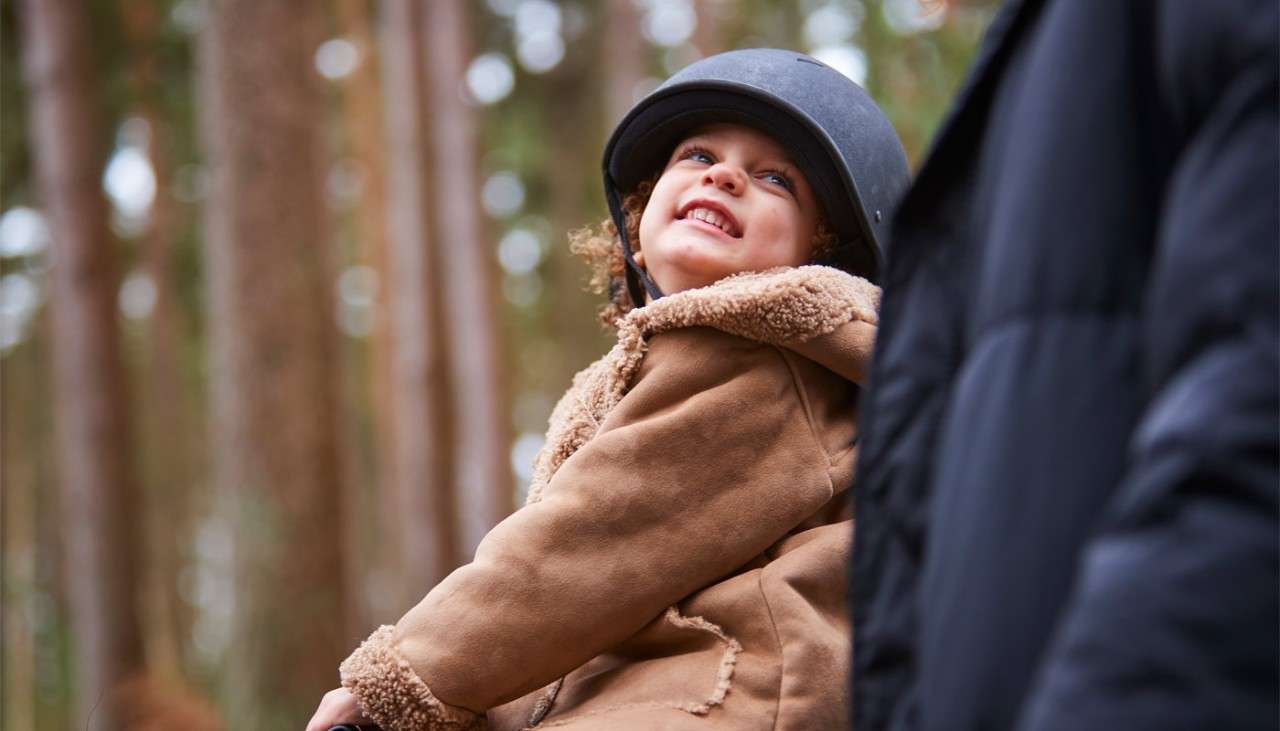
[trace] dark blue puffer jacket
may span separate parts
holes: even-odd
[[[1028,0],[1010,5],[994,22],[970,81],[897,215],[888,263],[876,361],[862,416],[863,449],[855,490],[857,522],[851,586],[855,625],[853,697],[854,729],[1218,729],[1277,728],[1280,636],[1280,325],[1280,163],[1277,106],[1280,22],[1275,0]]]

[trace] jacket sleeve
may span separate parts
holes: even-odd
[[[394,626],[380,629],[342,665],[343,684],[353,690],[366,712],[386,728],[459,728],[485,710],[541,688],[638,631],[670,605],[748,562],[827,502],[833,496],[828,457],[817,441],[797,385],[778,350],[701,328],[655,336],[637,382],[588,442],[561,465],[538,501],[514,513],[484,537],[472,563],[454,571]]]
[[[1278,156],[1276,3],[1165,4],[1159,23],[1175,111],[1187,132],[1186,144],[1175,163],[1149,285],[1142,363],[1152,396],[1130,443],[1130,467],[1101,528],[1084,553],[1079,582],[1022,716],[1022,729],[1133,728],[1270,728],[1277,717],[1277,661],[1280,570],[1277,557],[1280,421],[1277,230]]]

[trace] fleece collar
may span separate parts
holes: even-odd
[[[865,366],[854,359],[866,357],[845,346],[850,339],[841,335],[855,323],[878,324],[879,288],[863,279],[830,267],[814,265],[733,275],[708,286],[670,294],[628,313],[618,321],[618,340],[608,353],[575,376],[572,385],[551,414],[546,443],[536,458],[528,502],[536,502],[551,477],[564,461],[594,436],[600,425],[629,389],[646,353],[648,337],[684,327],[707,326],[744,338],[791,349],[848,378]]]
[[[674,293],[628,313],[619,324],[620,342],[633,331],[646,337],[681,327],[708,326],[745,338],[777,345],[806,340],[827,333],[854,319],[874,325],[878,319],[879,289],[865,280],[831,267],[810,265],[799,267],[783,267],[765,271],[736,274],[708,286]]]

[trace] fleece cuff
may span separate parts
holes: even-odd
[[[341,683],[356,696],[364,713],[387,731],[481,731],[487,727],[485,716],[444,702],[437,698],[394,646],[394,626],[384,624],[369,636],[340,666]]]

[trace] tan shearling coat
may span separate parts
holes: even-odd
[[[853,527],[847,497],[856,458],[855,402],[874,337],[879,292],[872,284],[829,267],[811,266],[738,275],[704,288],[672,294],[624,317],[613,350],[579,374],[553,413],[527,504],[489,532],[472,562],[452,573],[394,626],[380,627],[341,666],[342,681],[383,729],[816,729],[843,726],[848,712],[847,679],[850,631],[843,597]]]

